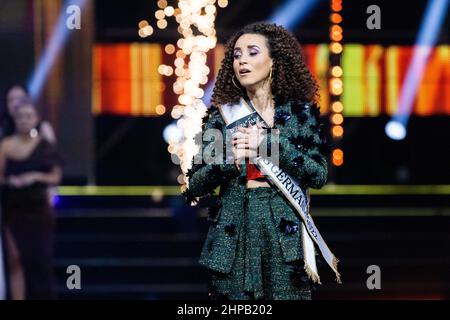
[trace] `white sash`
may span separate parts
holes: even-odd
[[[304,260],[305,270],[312,281],[321,284],[316,264],[314,242],[316,243],[322,255],[332,269],[335,273],[337,282],[341,283],[340,275],[337,269],[338,260],[329,249],[319,232],[309,212],[310,206],[309,207],[310,199],[308,188],[305,195],[297,181],[291,177],[280,168],[272,163],[270,160],[262,157],[257,157],[255,163],[262,173],[269,178],[269,182],[279,190],[296,210],[302,219],[302,245]],[[264,120],[254,108],[241,98],[240,104],[230,105],[230,104],[219,106],[221,114],[227,126],[255,112],[261,122],[265,123]]]

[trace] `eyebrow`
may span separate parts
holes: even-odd
[[[259,46],[255,45],[248,45],[247,48],[256,48],[260,49]],[[234,50],[241,50],[241,48],[239,47],[235,47]]]

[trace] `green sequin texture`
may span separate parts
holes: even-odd
[[[279,237],[291,238],[295,246],[301,246],[300,230],[294,233],[279,232],[276,212],[287,208],[279,201],[284,201],[278,193],[270,188],[257,188],[255,189],[247,189],[245,195],[246,203],[241,225],[238,234],[236,257],[231,270],[228,274],[213,272],[210,279],[210,290],[211,298],[223,298],[243,300],[254,299],[283,300],[311,300],[310,283],[302,267],[304,263],[300,260],[285,264]],[[293,212],[289,217],[299,226],[300,221]]]

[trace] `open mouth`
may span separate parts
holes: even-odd
[[[246,69],[241,69],[239,72],[239,73],[241,76],[247,74],[251,72],[250,70]]]

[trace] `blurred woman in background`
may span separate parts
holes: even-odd
[[[8,137],[3,139],[0,146],[0,182],[4,187],[2,193],[2,231],[6,253],[6,265],[11,299],[54,299],[52,254],[54,225],[54,217],[52,208],[48,200],[48,187],[59,183],[61,179],[61,162],[53,144],[43,137],[37,129],[39,122],[39,117],[36,109],[31,103],[17,105],[13,111],[14,119],[15,133]],[[9,99],[15,94],[8,95],[8,101],[14,101],[16,97]]]
[[[14,114],[17,108],[21,105],[31,103],[31,98],[25,86],[18,84],[14,84],[9,87],[6,91],[5,98],[6,102],[2,112],[0,127],[0,138],[9,136],[15,133],[15,129]],[[52,144],[56,144],[56,139],[55,134],[53,128],[49,122],[42,119],[38,124],[36,128],[39,132],[41,136]]]

